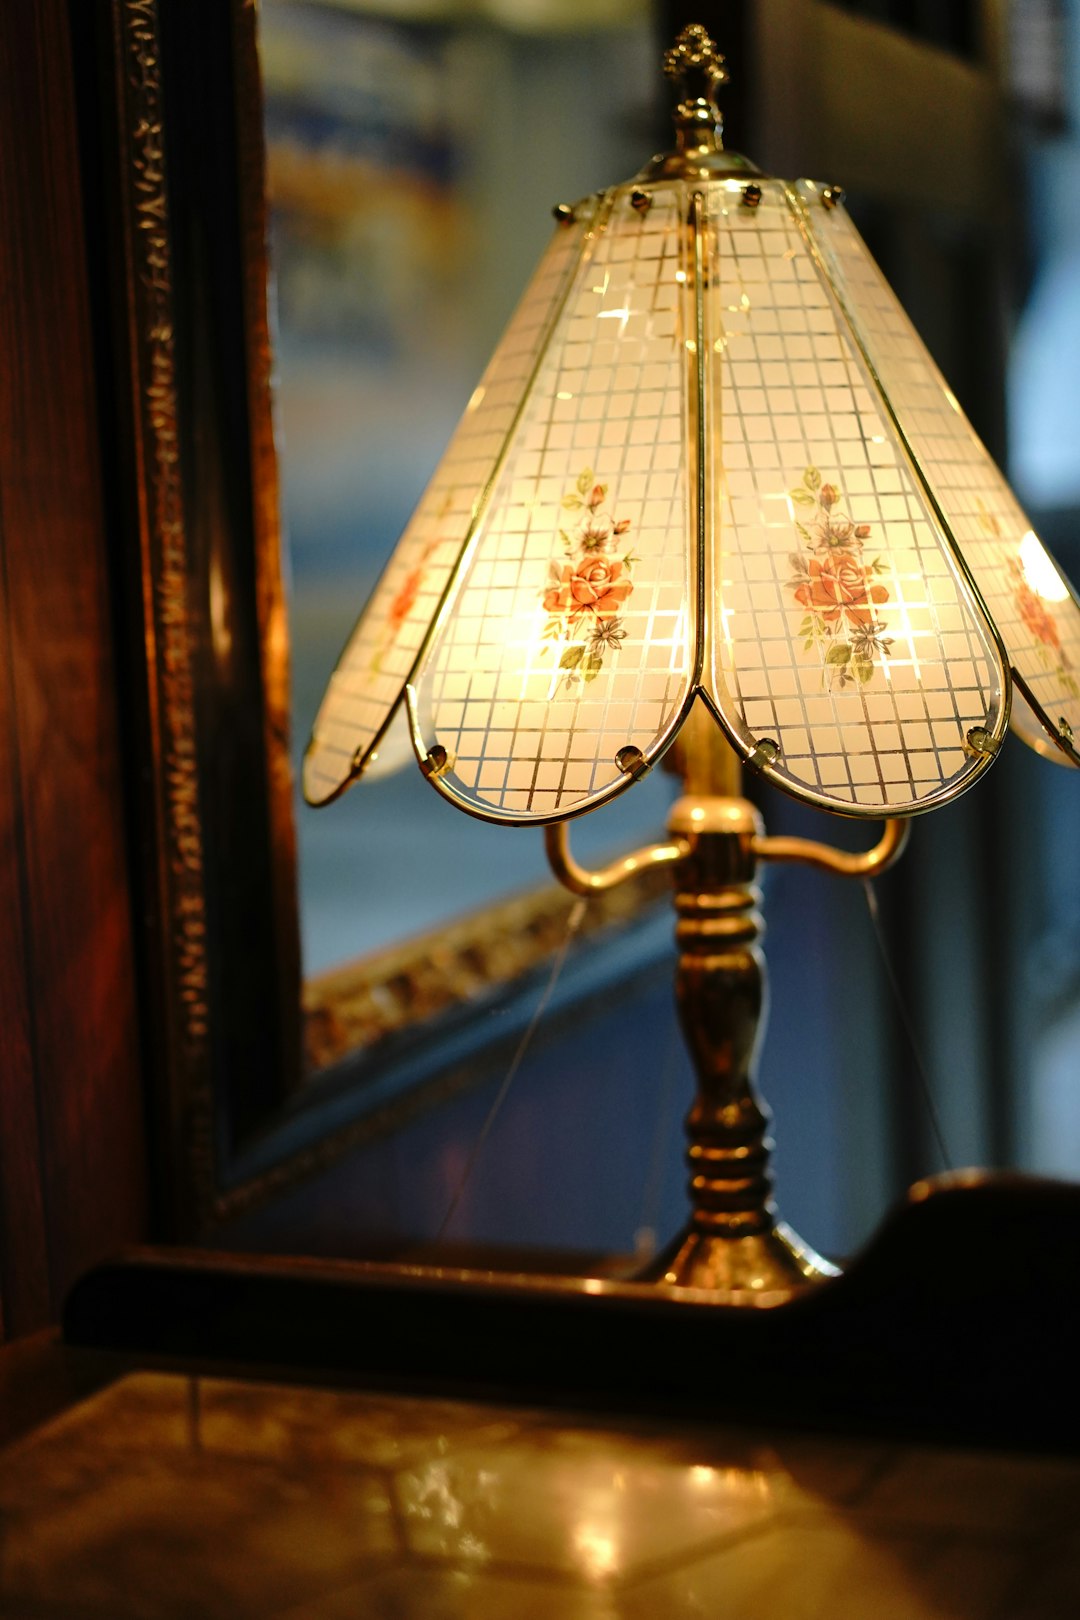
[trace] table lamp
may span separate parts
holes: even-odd
[[[773,1303],[836,1271],[776,1219],[768,1170],[767,1113],[752,1082],[764,992],[755,870],[759,860],[805,860],[839,873],[872,874],[899,855],[911,817],[952,801],[991,766],[1009,724],[1038,753],[1080,766],[1080,608],[861,241],[836,185],[773,179],[724,146],[716,95],[727,69],[704,28],[689,26],[666,56],[665,71],[678,85],[674,149],[652,159],[632,181],[556,211],[556,231],[332,677],[304,761],[304,792],[311,805],[328,804],[372,764],[402,712],[424,776],[452,804],[490,823],[543,826],[554,872],[573,891],[588,894],[670,862],[676,887],[679,1011],[700,1084],[688,1121],[692,1218],[649,1275],[736,1302]],[[686,788],[671,812],[670,840],[591,873],[572,858],[565,824],[628,789],[673,746]],[[766,834],[756,810],[738,795],[743,764],[803,802],[843,816],[886,819],[881,840],[863,856]]]

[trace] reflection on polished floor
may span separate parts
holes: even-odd
[[[8,1450],[0,1467],[0,1615],[21,1620],[357,1620],[623,1620],[720,1615],[736,1620],[1061,1620],[1080,1612],[1080,1463],[840,1439],[574,1416],[442,1401],[138,1372],[121,1380]]]

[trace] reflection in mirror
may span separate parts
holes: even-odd
[[[286,523],[292,557],[293,736],[297,767],[328,674],[409,515],[549,233],[553,203],[597,189],[635,170],[650,144],[653,47],[646,6],[577,5],[571,29],[560,5],[530,7],[526,30],[507,20],[487,26],[448,7],[437,26],[364,7],[264,0],[261,25],[278,317],[279,420]],[[355,955],[377,951],[549,878],[539,832],[481,827],[455,812],[425,786],[410,753],[403,769],[376,779],[320,814],[297,803],[304,968],[310,976]],[[657,835],[675,784],[657,772],[652,779],[580,827],[575,844],[587,858]]]
[[[123,244],[166,253],[177,317],[163,324],[139,255],[130,287],[131,401],[152,430],[161,363],[176,365],[182,479],[191,490],[189,624],[197,638],[212,605],[202,562],[219,530],[243,581],[244,685],[233,687],[209,657],[199,708],[164,710],[212,788],[193,823],[191,771],[174,797],[168,750],[147,739],[150,787],[167,814],[161,841],[199,832],[205,864],[155,860],[150,892],[160,898],[162,1106],[184,1234],[251,1212],[258,1239],[316,1252],[358,1252],[369,1236],[432,1235],[550,970],[521,946],[542,936],[548,963],[565,933],[568,898],[546,885],[510,919],[498,893],[529,888],[542,874],[539,834],[477,827],[438,800],[415,771],[364,787],[321,814],[298,808],[304,883],[309,1057],[321,1080],[294,1097],[292,957],[291,829],[276,800],[235,802],[236,737],[262,725],[275,748],[284,736],[283,702],[260,708],[257,691],[284,643],[257,644],[267,571],[276,612],[275,483],[263,410],[261,155],[251,5],[159,7],[166,37],[146,55],[158,7],[115,3],[112,19],[125,52],[163,73],[170,216],[151,240],[139,212],[153,73],[119,75]],[[459,22],[446,0],[438,24],[410,19],[409,0],[263,1],[260,8],[281,314],[279,423],[293,548],[294,742],[297,760],[327,675],[551,229],[549,206],[635,172],[667,123],[646,104],[657,78],[644,18],[628,6],[602,26],[594,0],[575,0],[576,33],[542,25],[556,0],[529,0],[530,24]],[[990,790],[919,827],[901,877],[882,899],[955,1161],[1075,1165],[1076,1115],[1068,1065],[1077,1040],[1077,851],[1068,781],[1043,782],[1009,749]],[[863,177],[868,228],[887,273],[913,303],[960,395],[995,425],[1000,305],[998,195],[985,181],[987,78],[835,6],[803,7],[835,39],[834,64],[865,46],[858,96],[836,96],[798,53],[765,50],[790,7],[731,7],[760,28],[755,128],[731,137],[773,170]],[[779,868],[766,879],[775,1016],[763,1052],[765,1087],[784,1125],[778,1174],[788,1215],[824,1252],[850,1250],[872,1227],[888,1195],[940,1163],[861,896],[813,874]],[[603,992],[571,962],[565,1008],[549,1006],[535,1056],[458,1229],[480,1235],[542,1241],[625,1247],[649,1172],[651,1121],[680,1107],[665,1051],[673,1044],[667,907],[660,906],[649,993],[603,943]],[[122,472],[140,521],[133,600],[153,606],[155,635],[178,607],[167,497],[178,498],[174,461],[130,448]],[[575,851],[651,838],[653,827],[618,828],[670,785],[659,773],[575,831]],[[1042,524],[1068,570],[1076,510],[1069,488],[1042,491]],[[444,1022],[473,1041],[460,1061],[430,1035],[448,994],[467,980],[482,992],[462,1013],[461,994]],[[1049,256],[1068,225],[1033,168],[1026,188]],[[904,123],[890,93],[899,51],[928,110]],[[148,711],[170,693],[141,633],[136,656]],[[940,166],[912,174],[907,130],[937,129]],[[1034,376],[1030,318],[1021,329],[1016,379],[1042,405],[1046,378]],[[441,963],[487,895],[481,952],[469,938],[447,974]],[[207,898],[214,913],[204,956],[180,928]],[[766,807],[770,831],[813,834],[787,802]],[[347,996],[328,994],[326,967],[364,952],[378,959],[336,974]],[[297,1210],[302,1199],[327,1214],[317,1232]],[[431,962],[409,936],[438,932]],[[276,1046],[267,1007],[289,1028]],[[1051,371],[1062,345],[1038,345]],[[672,1145],[654,1159],[679,1174]],[[1037,276],[1030,317],[1044,310]]]

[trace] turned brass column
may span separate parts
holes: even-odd
[[[687,796],[676,802],[668,829],[685,847],[675,867],[676,942],[680,951],[675,988],[681,1026],[696,1069],[699,1090],[687,1119],[691,1217],[687,1228],[645,1272],[647,1278],[728,1293],[776,1294],[836,1272],[776,1220],[770,1169],[769,1113],[754,1087],[754,1072],[767,1004],[766,970],[759,942],[764,932],[756,876],[755,841],[763,836],[763,823],[754,808],[743,799]]]

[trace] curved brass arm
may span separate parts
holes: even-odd
[[[593,871],[579,865],[570,851],[568,830],[566,823],[553,823],[544,828],[545,843],[548,860],[557,879],[574,894],[589,896],[609,890],[653,867],[673,863],[686,855],[689,847],[684,839],[665,844],[650,845],[632,852],[603,868]]]
[[[817,842],[796,837],[755,837],[752,841],[753,852],[761,860],[784,862],[801,862],[839,875],[859,877],[869,877],[884,871],[897,860],[905,848],[910,832],[910,819],[887,819],[882,837],[870,850],[860,853],[848,853]]]
[[[908,819],[888,819],[881,839],[870,850],[860,853],[845,852],[817,842],[795,837],[754,836],[751,841],[752,854],[761,861],[801,862],[841,876],[866,877],[877,875],[893,864],[903,852],[911,830]],[[688,855],[691,845],[686,839],[678,838],[667,844],[655,844],[633,851],[598,871],[582,867],[571,854],[567,823],[548,824],[544,830],[547,857],[555,877],[571,892],[585,897],[605,892],[653,867],[673,863]]]

